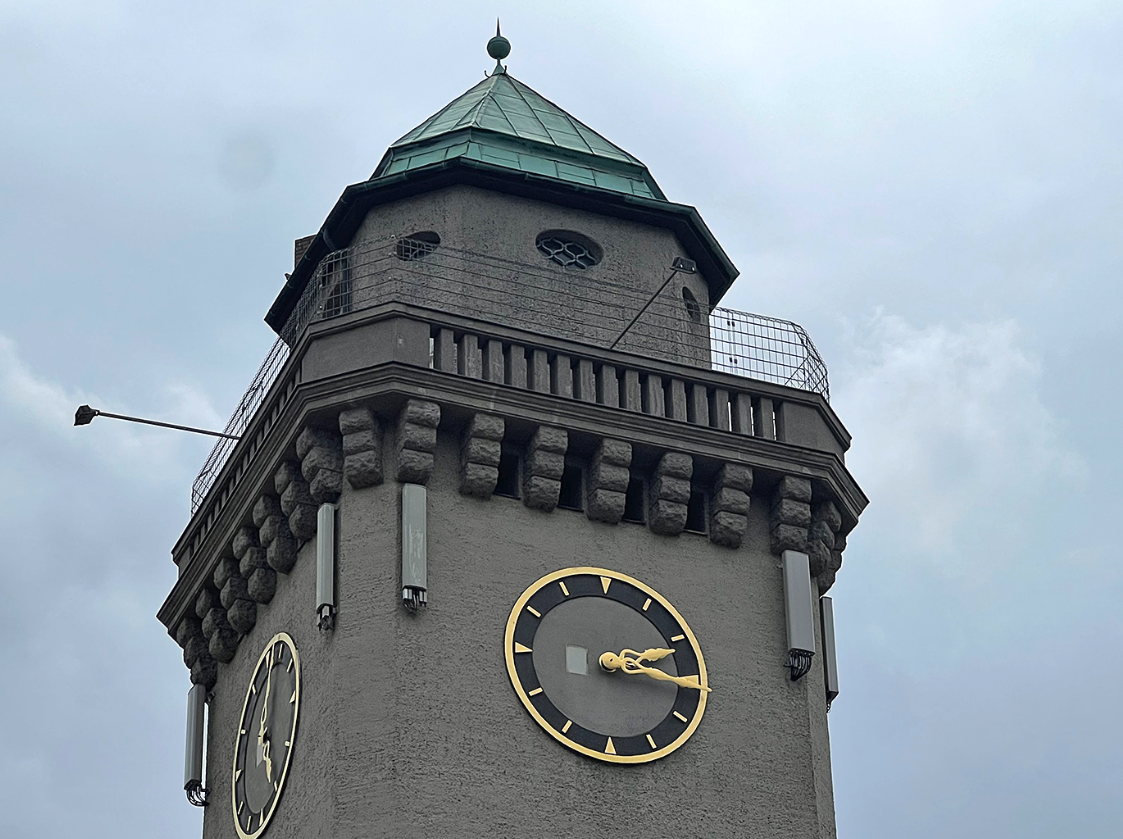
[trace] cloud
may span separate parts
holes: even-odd
[[[837,410],[856,434],[849,465],[874,501],[881,517],[892,520],[907,546],[919,553],[954,562],[953,547],[977,539],[981,513],[992,520],[996,510],[1012,508],[1044,493],[1048,482],[1056,477],[1079,482],[1085,465],[1059,436],[1055,416],[1040,396],[1040,366],[1021,346],[1018,325],[1010,320],[916,327],[900,317],[879,311],[862,324],[849,324],[851,359],[835,389]]]

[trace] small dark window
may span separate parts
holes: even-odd
[[[440,236],[435,231],[421,231],[399,239],[396,246],[396,256],[403,261],[416,261],[422,259],[436,250],[441,241]]]
[[[540,233],[536,240],[536,248],[547,258],[566,268],[586,269],[599,263],[603,255],[602,249],[589,238],[573,231],[559,230],[548,230]]]
[[[644,483],[642,478],[633,476],[628,485],[625,498],[625,508],[622,521],[641,524],[645,523]]]
[[[696,299],[690,290],[684,287],[682,290],[682,296],[687,313],[691,320],[695,322],[700,322],[701,318],[701,311],[700,306]]]
[[[693,487],[687,506],[687,516],[685,527],[686,532],[701,533],[706,533],[706,497],[704,491]]]
[[[559,508],[579,511],[583,510],[583,496],[582,487],[583,469],[577,464],[566,464],[562,476],[558,506]]]
[[[513,498],[519,498],[519,456],[515,450],[504,447],[502,451],[498,468],[498,477],[496,486],[493,494]]]

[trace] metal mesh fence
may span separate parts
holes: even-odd
[[[636,289],[626,267],[615,273],[604,264],[596,272],[562,268],[546,259],[533,263],[448,247],[420,238],[390,237],[358,247],[336,251],[323,258],[225,430],[240,435],[246,428],[297,341],[311,322],[331,318],[392,300],[608,349],[627,327],[617,350],[728,372],[819,393],[830,399],[826,366],[808,335],[797,323],[718,307],[705,319],[694,295],[680,283],[670,282],[630,329],[627,325],[668,275],[669,269],[651,279],[650,290]],[[223,439],[214,447],[192,489],[192,511],[198,508],[236,442]]]

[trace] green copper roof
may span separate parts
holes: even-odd
[[[496,72],[456,99],[393,144],[375,172],[375,178],[406,172],[457,157],[465,157],[498,166],[646,198],[666,199],[643,163],[506,73]]]

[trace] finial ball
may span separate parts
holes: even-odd
[[[510,55],[511,47],[510,41],[501,35],[496,35],[489,40],[487,44],[487,51],[490,57],[500,61]]]

